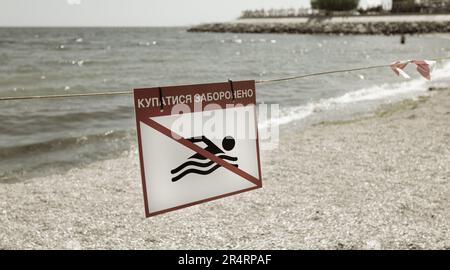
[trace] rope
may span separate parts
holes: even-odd
[[[375,66],[371,66],[356,68],[350,69],[336,70],[320,72],[301,75],[289,77],[279,78],[275,79],[261,80],[255,82],[255,83],[260,84],[275,82],[279,82],[293,80],[310,77],[317,76],[325,75],[329,74],[342,73],[355,71],[372,69],[384,67],[388,67],[391,65],[377,65]]]
[[[362,67],[349,69],[336,70],[320,72],[301,75],[289,77],[279,78],[275,79],[263,80],[256,81],[255,83],[261,83],[261,84],[265,83],[278,82],[292,80],[310,77],[331,74],[350,72],[364,70],[389,67],[392,65],[390,64],[385,64],[383,65],[378,65]],[[449,57],[445,57],[430,59],[429,60],[433,61],[437,61],[450,60],[450,55]]]
[[[128,91],[120,91],[102,92],[80,93],[69,94],[51,95],[20,96],[18,97],[0,97],[0,101],[28,100],[35,99],[46,99],[69,98],[78,97],[99,96],[103,96],[124,95],[131,94],[134,92],[130,90]],[[342,73],[373,69],[389,67],[392,65],[390,64],[386,64],[382,65],[377,65],[369,66],[347,69],[335,70],[320,72],[306,74],[294,76],[280,78],[254,81],[257,84],[272,83],[293,80],[317,76],[332,74]],[[450,55],[449,57],[444,57],[431,59],[429,60],[436,61],[450,60]]]

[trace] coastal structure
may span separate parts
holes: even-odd
[[[242,19],[226,23],[215,23],[198,25],[187,30],[190,32],[220,32],[243,33],[274,33],[319,34],[347,34],[360,35],[358,34],[371,35],[414,34],[423,33],[450,33],[450,14],[426,15],[427,14],[403,15],[380,15],[358,16],[337,16],[331,17],[317,16],[293,18]]]
[[[356,11],[359,1],[349,1],[345,7],[319,5],[319,1],[311,0],[312,9],[279,9],[244,11],[239,19],[232,22],[222,23],[204,24],[192,27],[187,31],[194,32],[221,32],[244,33],[287,33],[310,34],[354,34],[377,35],[437,33],[450,33],[450,0],[392,0],[391,11],[386,10],[386,6],[368,7],[364,9],[360,6]]]

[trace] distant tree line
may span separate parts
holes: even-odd
[[[301,8],[297,9],[293,8],[285,9],[275,9],[271,8],[273,9],[266,9],[248,10],[244,10],[241,15],[241,18],[268,18],[275,17],[273,18],[280,17],[299,17],[303,16],[310,15],[310,13],[308,13],[308,9]]]
[[[303,8],[297,9],[293,8],[285,9],[270,9],[246,10],[242,12],[241,18],[260,18],[283,17],[298,17],[315,14],[322,12],[338,12],[356,10],[359,4],[359,0],[311,0],[311,4],[312,10]]]
[[[391,12],[396,13],[403,13],[420,12],[420,8],[418,4],[417,5],[415,0],[392,0],[392,7]]]
[[[392,0],[392,7],[391,12],[394,13],[446,13],[450,12],[450,0],[423,0],[419,1],[413,0]]]
[[[359,8],[357,9],[358,13],[363,15],[368,14],[375,14],[388,13],[386,12],[388,11],[384,10],[383,5],[379,4],[381,5],[372,6],[365,8]]]
[[[311,7],[314,9],[329,11],[347,11],[354,10],[358,7],[359,3],[359,0],[311,0]]]

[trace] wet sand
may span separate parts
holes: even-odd
[[[299,132],[282,132],[279,150],[263,153],[263,188],[250,192],[151,218],[145,220],[137,153],[133,150],[116,159],[93,163],[85,168],[74,169],[65,174],[31,179],[23,182],[0,185],[0,249],[215,249],[219,248],[248,249],[450,249],[450,89],[429,92],[430,97],[385,106],[371,116],[346,121],[326,122]]]

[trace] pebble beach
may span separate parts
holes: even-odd
[[[118,158],[94,162],[82,168],[72,169],[64,173],[28,179],[24,181],[0,184],[0,249],[313,249],[450,249],[450,88],[437,88],[422,97],[382,106],[369,115],[345,120],[322,122],[304,130],[290,131],[282,128],[279,148],[270,152],[262,152],[263,188],[234,196],[150,218],[145,219],[138,157],[136,148],[124,153]]]

